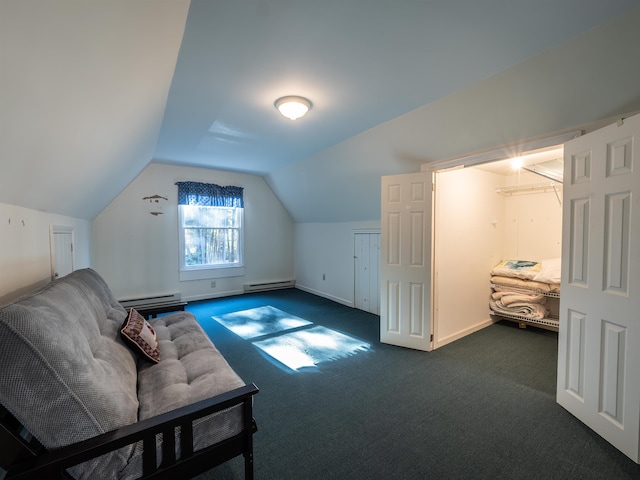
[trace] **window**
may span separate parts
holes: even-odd
[[[242,262],[241,247],[242,209],[235,207],[220,207],[180,205],[181,224],[184,243],[183,260],[184,268],[241,266]]]
[[[239,187],[221,187],[217,185],[192,182],[178,182],[178,189],[180,248],[180,280],[192,280],[243,275],[243,214],[244,210],[243,189]]]

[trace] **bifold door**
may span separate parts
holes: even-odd
[[[559,344],[557,402],[633,460],[639,462],[640,412],[640,190],[640,116],[636,116],[566,143],[565,152],[562,273]]]
[[[432,213],[432,173],[416,173],[382,177],[381,197],[381,277],[380,334],[381,342],[425,351],[432,350],[431,299],[431,235]]]

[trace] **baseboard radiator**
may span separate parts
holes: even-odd
[[[134,298],[130,298],[119,300],[119,303],[125,307],[150,305],[155,304],[169,302],[179,302],[181,299],[181,295],[180,291],[175,293],[170,293],[154,295],[145,296]]]
[[[282,281],[262,282],[244,284],[244,293],[253,292],[264,291],[281,289],[292,288],[295,286],[295,280],[286,280]]]

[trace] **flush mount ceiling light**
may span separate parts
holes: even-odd
[[[292,120],[295,120],[305,115],[312,105],[308,99],[298,96],[284,96],[275,101],[275,106],[280,112],[284,116]]]

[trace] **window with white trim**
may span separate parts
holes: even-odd
[[[180,280],[192,280],[244,275],[243,254],[243,216],[244,210],[243,189],[239,187],[221,187],[217,185],[192,182],[178,182],[178,191],[180,262]]]

